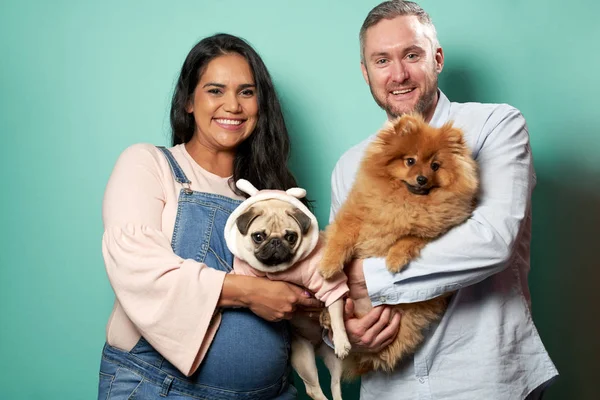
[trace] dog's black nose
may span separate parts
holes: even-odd
[[[418,176],[416,179],[417,183],[422,186],[426,184],[428,180],[426,177],[422,176]]]
[[[274,246],[272,247],[277,247],[281,245],[282,243],[280,238],[275,237],[270,240],[269,245]]]

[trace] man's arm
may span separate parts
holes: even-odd
[[[470,219],[425,247],[418,258],[410,263],[407,268],[397,274],[389,273],[385,265],[385,259],[364,259],[364,273],[369,294],[373,305],[402,303],[422,301],[477,283],[505,268],[513,253],[513,246],[517,240],[525,219],[529,217],[530,198],[535,181],[526,123],[519,111],[513,108],[500,107],[493,112],[502,114],[486,136],[477,157],[480,170],[481,193],[479,204]],[[332,218],[341,203],[340,190],[347,192],[342,169],[336,168],[332,181]]]
[[[363,260],[357,260],[344,268],[348,276],[349,298],[345,300],[344,311],[344,317],[347,334],[352,346],[351,352],[379,352],[390,344],[395,338],[399,332],[401,320],[401,314],[386,306],[379,306],[372,309],[366,314],[361,317],[355,316],[354,301],[369,298],[362,272],[362,262],[360,270],[353,267]],[[340,192],[346,196],[347,191],[340,191],[344,182],[340,179],[336,179],[337,175],[337,166],[332,175],[332,193],[330,215],[331,222],[341,205]],[[333,348],[329,332],[325,331],[323,338],[328,345]]]

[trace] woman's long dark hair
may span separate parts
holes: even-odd
[[[172,145],[190,142],[196,128],[193,114],[187,112],[186,109],[198,83],[209,62],[219,56],[235,53],[244,57],[249,64],[255,79],[258,107],[258,117],[255,130],[236,150],[233,173],[233,183],[240,179],[246,179],[258,189],[275,189],[284,190],[297,186],[296,180],[287,167],[290,149],[290,141],[279,101],[269,73],[261,58],[251,46],[241,38],[227,34],[217,34],[202,40],[191,49],[182,67],[173,96],[170,114],[172,133]],[[233,185],[232,189],[239,195],[246,195]]]

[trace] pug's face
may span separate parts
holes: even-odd
[[[311,226],[311,219],[299,209],[287,202],[275,199],[270,199],[255,203],[244,213],[238,217],[236,223],[239,233],[238,243],[241,243],[240,257],[253,267],[264,272],[276,272],[285,270],[291,266],[297,261],[295,256],[311,243],[306,238]]]

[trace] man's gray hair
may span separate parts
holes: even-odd
[[[431,30],[431,41],[435,51],[439,46],[436,30],[428,13],[420,6],[416,3],[411,1],[391,0],[382,3],[373,8],[369,13],[364,21],[359,34],[360,43],[361,61],[364,62],[364,50],[366,34],[367,30],[384,19],[393,19],[400,16],[416,16],[422,24],[428,26]]]

